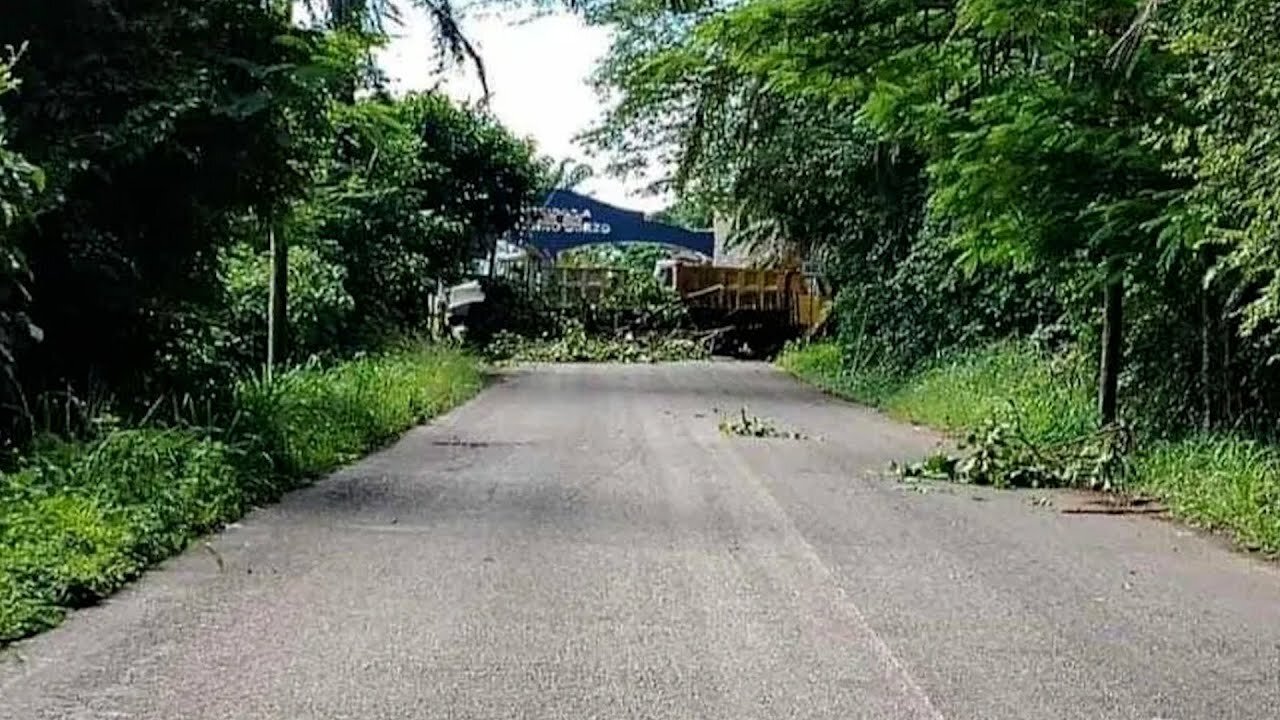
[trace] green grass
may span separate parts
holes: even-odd
[[[894,417],[961,434],[976,431],[992,421],[1003,421],[1017,426],[1029,441],[1053,443],[1081,436],[1096,426],[1089,381],[1072,359],[1052,359],[1022,344],[1008,343],[956,354],[913,373],[897,373],[872,365],[853,371],[845,365],[840,348],[833,342],[824,342],[788,348],[778,360],[780,366],[798,377],[836,395],[883,409]]]
[[[115,430],[90,443],[44,442],[13,472],[0,475],[0,644],[56,625],[68,609],[96,603],[154,563],[184,549],[193,538],[242,515],[252,504],[265,502],[380,445],[411,426],[459,404],[482,388],[483,380],[477,361],[455,350],[417,347],[359,359],[332,368],[304,367],[281,374],[272,382],[248,381],[236,389],[240,412],[229,428],[211,432],[150,428]]]
[[[1052,358],[1024,345],[1008,343],[963,353],[937,363],[912,377],[881,402],[890,414],[924,424],[959,432],[975,431],[992,421],[1005,422],[1018,429],[1030,443],[1059,443],[1078,438],[1097,427],[1090,382],[1072,358]]]
[[[834,341],[790,345],[777,358],[776,365],[807,382],[837,396],[867,405],[880,406],[902,386],[905,380],[901,375],[878,366],[868,364],[854,365],[847,362],[840,347]]]
[[[306,366],[277,376],[270,384],[258,381],[242,383],[237,395],[241,413],[233,428],[235,434],[248,440],[250,452],[270,460],[276,474],[292,478],[306,478],[334,468],[391,439],[400,432],[466,400],[483,386],[483,376],[473,357],[451,349],[412,349],[354,360],[330,369]]]
[[[1173,514],[1198,526],[1226,533],[1243,547],[1280,554],[1280,447],[1222,435],[1204,435],[1176,442],[1160,443],[1134,459],[1133,485],[1135,489],[1150,493],[1165,502]]]
[[[244,505],[232,452],[224,444],[186,432],[173,430],[139,429],[116,431],[89,445],[56,444],[34,455],[23,470],[0,479],[0,641],[14,639],[57,623],[65,609],[88,605],[119,587],[147,566],[183,548],[190,538],[242,513]]]
[[[1097,425],[1090,374],[1072,359],[1051,359],[1021,344],[1005,343],[956,355],[918,372],[902,375],[874,369],[851,373],[835,343],[818,343],[790,348],[779,359],[780,366],[798,377],[837,395],[884,409],[894,416],[958,434],[976,431],[992,421],[1016,423],[1030,443],[1049,445],[1084,435]],[[1201,527],[1225,533],[1243,547],[1280,554],[1280,447],[1222,434],[1142,444],[1132,457],[1124,489],[1156,496],[1166,504],[1174,516]]]

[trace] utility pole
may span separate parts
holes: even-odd
[[[268,339],[266,373],[268,381],[272,378],[274,369],[278,362],[283,361],[287,346],[288,322],[287,310],[288,304],[288,243],[282,228],[278,227],[275,212],[270,212],[267,217],[267,230],[270,253],[269,305],[268,310]]]
[[[1114,274],[1107,279],[1104,290],[1104,302],[1102,340],[1102,349],[1100,361],[1099,378],[1098,406],[1101,423],[1104,428],[1113,426],[1117,419],[1117,409],[1118,381],[1120,372],[1122,349],[1124,281],[1119,269],[1112,266],[1108,271]]]

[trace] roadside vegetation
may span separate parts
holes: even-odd
[[[947,431],[964,445],[962,454],[941,453],[900,467],[904,475],[1010,487],[1069,486],[1115,490],[1158,498],[1177,517],[1203,528],[1224,532],[1248,549],[1280,553],[1280,447],[1229,433],[1196,433],[1177,439],[1154,436],[1117,438],[1099,430],[1089,375],[1077,357],[1053,357],[1025,343],[1001,343],[978,350],[962,351],[915,372],[894,372],[879,368],[851,369],[838,343],[829,341],[789,347],[778,359],[779,367],[839,397],[881,408],[894,417]]]
[[[710,356],[709,345],[698,338],[674,331],[641,331],[638,335],[633,331],[606,334],[588,333],[581,323],[569,319],[557,330],[544,336],[530,337],[507,331],[499,332],[486,347],[487,356],[499,362],[528,363],[566,363],[589,362],[639,363],[669,362],[704,359]]]
[[[298,367],[267,381],[245,380],[235,387],[235,416],[222,427],[162,427],[104,428],[92,439],[41,438],[0,481],[0,642],[16,639],[56,624],[68,609],[89,605],[106,596],[153,563],[185,548],[192,539],[377,447],[408,428],[453,407],[479,390],[483,381],[475,359],[457,350],[427,347],[405,348],[326,367]]]
[[[1098,427],[1088,370],[1078,357],[1052,357],[1028,343],[1006,342],[975,350],[961,350],[912,372],[895,371],[882,366],[860,367],[846,361],[840,343],[830,341],[792,345],[777,360],[779,367],[838,396],[883,409],[896,418],[958,433],[974,432],[993,421],[1014,426],[1029,441],[1036,444],[1058,444],[1093,433]]]
[[[782,364],[824,386],[902,417],[953,430],[966,451],[906,470],[993,484],[1122,487],[1159,496],[1181,517],[1230,532],[1246,545],[1280,551],[1274,429],[1280,420],[1280,217],[1274,185],[1280,167],[1280,6],[1268,0],[1092,0],[1071,4],[1031,1],[749,0],[678,7],[605,2],[591,17],[615,24],[614,42],[596,77],[614,103],[591,139],[620,166],[643,167],[659,148],[678,161],[667,182],[682,198],[732,221],[734,241],[767,257],[799,257],[820,266],[838,289],[833,340],[787,353]]]
[[[1179,441],[1159,442],[1138,454],[1133,463],[1133,487],[1161,499],[1175,516],[1189,520],[1203,527],[1226,532],[1245,548],[1280,554],[1280,449],[1276,445],[1224,434],[1199,434]]]
[[[558,166],[486,114],[433,92],[393,95],[373,58],[385,40],[386,4],[249,2],[226,0],[90,4],[69,15],[59,3],[21,0],[6,4],[0,31],[0,644],[49,627],[69,609],[93,603],[199,536],[354,458],[473,395],[482,384],[479,356],[423,340],[438,322],[435,292],[465,277],[553,179]],[[287,277],[273,367],[266,367],[268,296],[278,277]],[[470,61],[446,6],[436,8],[443,57]]]
[[[602,251],[576,253],[566,268],[586,267],[604,273],[604,284],[587,295],[575,289],[564,292],[554,283],[536,288],[505,281],[488,282],[482,315],[472,319],[468,338],[494,362],[657,362],[705,359],[715,347],[716,334],[695,331],[687,308],[673,291],[660,285],[653,275],[654,263],[665,252],[641,246],[627,255]]]
[[[1153,492],[1184,518],[1231,532],[1247,546],[1280,551],[1276,428],[1280,415],[1280,53],[1280,5],[1269,0],[902,1],[758,0],[730,3],[639,3],[604,0],[570,4],[592,22],[610,24],[613,45],[595,75],[610,110],[589,139],[620,168],[639,171],[656,157],[673,158],[671,219],[705,227],[714,213],[732,222],[735,242],[762,255],[819,263],[838,290],[835,340],[788,353],[785,365],[837,392],[961,434],[971,451],[921,470],[996,485],[1072,484]],[[435,290],[463,279],[549,186],[585,172],[543,157],[478,107],[462,106],[433,91],[396,96],[375,61],[396,12],[423,5],[438,31],[439,59],[476,61],[448,2],[249,2],[245,0],[80,3],[75,14],[48,0],[11,0],[0,25],[0,639],[47,628],[67,608],[90,603],[207,530],[462,400],[480,384],[474,358],[406,342],[430,330]],[[497,359],[665,359],[706,354],[718,339],[692,333],[679,303],[647,277],[649,257],[639,249],[615,255],[637,267],[603,295],[565,307],[487,287],[492,303],[468,339]],[[266,369],[268,287],[287,288],[272,367]]]

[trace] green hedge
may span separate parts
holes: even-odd
[[[450,349],[411,348],[359,359],[330,368],[304,367],[284,373],[271,382],[245,382],[237,388],[238,415],[228,428],[212,432],[150,428],[116,430],[91,443],[47,443],[33,452],[14,473],[0,475],[0,644],[56,625],[67,609],[92,604],[117,589],[148,566],[185,548],[191,539],[242,515],[250,505],[271,499],[382,444],[404,430],[466,400],[480,389],[484,379],[473,357]]]

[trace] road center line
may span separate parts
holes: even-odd
[[[804,537],[790,517],[764,483],[759,473],[750,466],[736,449],[719,447],[699,440],[696,433],[689,433],[693,441],[705,448],[709,455],[714,454],[727,459],[743,478],[747,478],[775,515],[780,517],[786,539],[798,547],[801,555],[816,567],[828,585],[834,589],[841,609],[849,616],[856,628],[869,638],[874,652],[900,678],[903,689],[924,716],[933,720],[946,720],[941,711],[935,706],[926,692],[888,645],[869,623],[860,609],[848,596],[843,587],[812,545]]]

